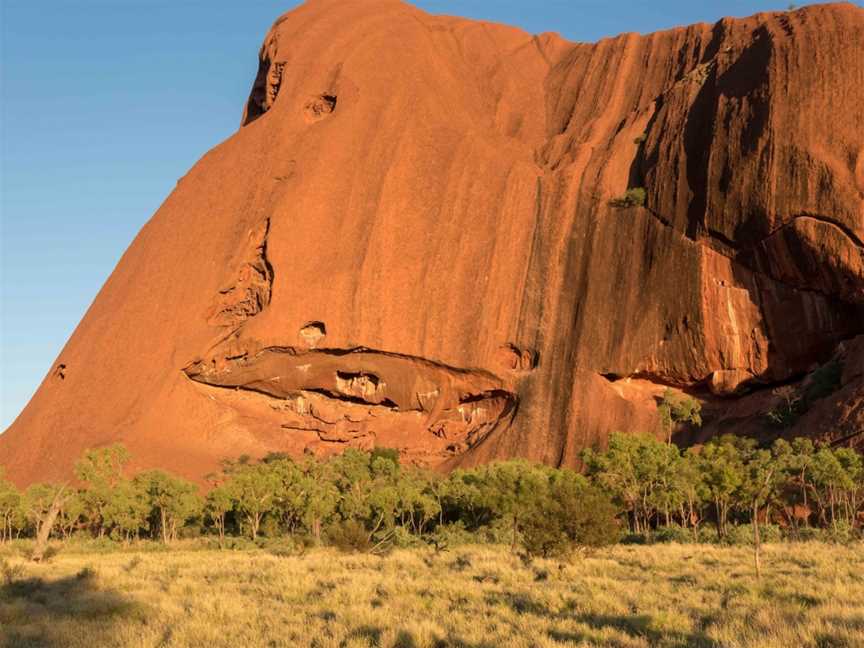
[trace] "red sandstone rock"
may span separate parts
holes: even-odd
[[[139,467],[160,466],[199,479],[225,457],[274,451],[327,454],[349,446],[397,446],[410,461],[444,467],[516,455],[572,466],[580,449],[617,430],[650,430],[656,426],[656,402],[667,383],[703,395],[716,421],[755,400],[744,391],[799,377],[832,355],[840,342],[864,331],[864,10],[840,3],[579,45],[494,24],[431,16],[401,2],[317,0],[280,17],[264,40],[256,79],[238,132],[196,163],[130,246],[30,403],[0,440],[0,461],[18,484],[66,476],[82,449],[118,440],[128,445]],[[849,435],[863,432],[861,372],[825,403]],[[609,201],[640,185],[647,189],[645,207],[615,208]]]

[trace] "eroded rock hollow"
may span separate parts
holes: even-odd
[[[499,25],[431,15],[396,0],[314,0],[279,18],[267,35],[240,129],[194,165],[128,249],[28,406],[0,440],[0,461],[18,483],[66,476],[81,449],[115,441],[126,443],[140,467],[160,466],[199,480],[225,457],[283,452],[324,456],[347,447],[396,446],[408,462],[444,468],[517,455],[561,466],[576,464],[579,450],[615,431],[655,431],[658,395],[668,386],[691,393],[705,403],[705,434],[756,426],[772,386],[799,383],[826,361],[843,362],[842,380],[800,420],[808,433],[854,439],[864,428],[864,277],[864,11],[849,4],[825,5],[582,44]]]

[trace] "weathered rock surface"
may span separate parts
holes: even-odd
[[[746,403],[748,390],[799,379],[864,327],[864,10],[840,3],[582,44],[493,24],[429,15],[395,0],[316,0],[281,17],[267,34],[240,130],[196,163],[128,249],[27,408],[0,438],[0,461],[18,483],[66,476],[82,448],[122,440],[141,466],[158,465],[198,479],[224,457],[273,451],[327,454],[353,444],[398,446],[412,462],[444,467],[518,455],[555,464],[574,464],[579,450],[616,430],[649,430],[656,426],[658,394],[669,384],[706,398],[717,421]],[[862,373],[849,369],[864,358],[850,351],[845,362],[851,378],[820,406],[842,423],[843,435],[864,433]],[[632,187],[646,187],[645,206],[615,207],[609,203]]]

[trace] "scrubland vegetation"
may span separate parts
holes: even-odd
[[[10,482],[0,481],[0,633],[6,646],[122,645],[129,646],[265,645],[270,646],[553,646],[864,646],[864,556],[860,528],[864,494],[864,461],[852,448],[818,447],[804,438],[760,447],[752,440],[728,436],[686,451],[650,436],[615,434],[605,450],[585,450],[582,473],[514,460],[441,475],[401,466],[395,450],[349,451],[328,460],[294,460],[280,454],[227,461],[204,494],[195,484],[157,470],[126,477],[127,451],[118,445],[88,451],[76,464],[77,484],[35,484],[21,494]],[[698,419],[698,410],[670,399],[661,413],[667,424]]]
[[[655,544],[650,546],[618,545],[579,554],[566,561],[544,559],[524,560],[501,545],[464,545],[440,552],[429,546],[395,550],[386,555],[343,553],[329,547],[291,552],[270,540],[261,547],[234,551],[202,550],[200,540],[180,540],[170,548],[150,540],[106,553],[96,553],[96,541],[72,542],[48,562],[32,563],[20,555],[29,548],[13,542],[0,549],[6,580],[0,584],[0,646],[8,647],[214,646],[473,648],[573,646],[631,647],[680,646],[778,648],[864,646],[864,553],[857,547],[809,542],[765,545],[763,579],[755,579],[748,548],[710,545]]]
[[[20,494],[10,482],[0,480],[0,540],[45,536],[106,539],[126,545],[148,538],[170,544],[178,539],[201,536],[218,547],[229,548],[241,540],[277,539],[303,546],[332,545],[343,549],[375,552],[421,544],[437,546],[484,542],[505,544],[530,556],[562,556],[579,547],[595,547],[622,541],[647,543],[662,540],[730,543],[814,539],[837,542],[859,541],[864,501],[864,463],[860,454],[849,448],[817,447],[807,439],[780,440],[761,448],[752,440],[728,435],[687,451],[649,436],[614,434],[605,451],[585,450],[583,473],[513,460],[441,475],[399,465],[398,452],[384,448],[368,452],[351,450],[325,461],[308,458],[298,461],[276,453],[256,461],[247,457],[225,462],[222,471],[209,477],[211,487],[204,495],[195,484],[154,469],[128,478],[123,470],[130,457],[121,445],[87,451],[75,467],[80,486],[36,483]],[[674,422],[699,416],[684,405],[673,403],[665,417]]]

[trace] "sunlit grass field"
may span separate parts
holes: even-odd
[[[192,545],[159,552],[130,550],[96,554],[66,548],[45,564],[30,564],[13,548],[0,549],[0,646],[81,647],[124,646],[218,646],[413,647],[644,646],[803,647],[864,646],[864,547],[792,542],[764,547],[762,581],[756,580],[748,548],[699,545],[618,546],[575,557],[569,562],[538,560],[526,565],[505,547],[468,546],[437,553],[430,549],[402,549],[382,557],[317,548],[302,555],[275,555],[266,551],[196,550]]]

